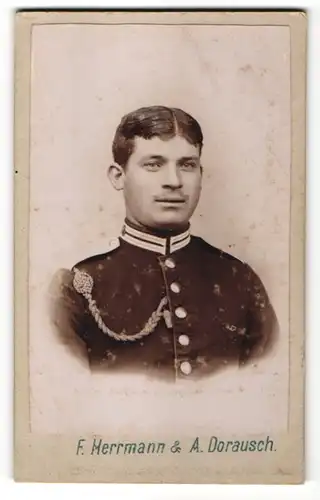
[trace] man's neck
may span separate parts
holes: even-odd
[[[156,236],[163,238],[167,238],[181,234],[189,230],[190,226],[189,222],[184,224],[180,226],[170,227],[152,227],[146,226],[131,220],[130,218],[126,217],[125,222],[128,226],[139,231]]]

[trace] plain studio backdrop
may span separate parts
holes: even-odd
[[[32,39],[30,196],[30,403],[32,431],[38,433],[105,432],[116,434],[126,430],[164,435],[169,428],[188,435],[198,430],[210,435],[215,432],[271,433],[286,430],[289,385],[289,278],[290,166],[290,52],[289,28],[281,26],[190,26],[134,25],[44,25],[34,27]],[[79,260],[105,251],[107,238],[119,235],[124,215],[122,195],[112,189],[107,178],[107,169],[112,160],[111,145],[115,129],[123,115],[139,107],[156,104],[180,107],[194,116],[201,124],[204,136],[203,164],[204,170],[202,198],[192,220],[192,232],[203,237],[210,243],[249,263],[263,280],[275,309],[280,325],[280,340],[271,356],[240,371],[234,367],[201,381],[184,381],[172,386],[160,381],[149,381],[142,375],[93,375],[59,342],[56,332],[50,323],[47,306],[48,288],[54,273],[61,268],[69,268]]]

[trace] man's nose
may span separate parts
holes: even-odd
[[[181,173],[179,167],[174,164],[168,164],[164,169],[164,174],[163,183],[164,187],[168,187],[172,188],[177,189],[182,187],[182,180]]]

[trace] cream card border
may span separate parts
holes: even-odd
[[[15,476],[16,481],[71,482],[191,483],[298,483],[304,481],[304,355],[305,351],[304,296],[305,198],[306,128],[306,60],[307,18],[304,12],[200,12],[99,12],[69,11],[33,12],[17,12],[15,20],[15,118],[14,122],[15,216],[15,400],[14,416],[15,434],[14,440]],[[287,433],[273,437],[277,443],[277,452],[266,454],[222,454],[190,456],[141,456],[138,461],[130,456],[118,457],[75,455],[77,437],[64,435],[37,436],[30,433],[29,424],[28,309],[28,279],[29,161],[30,145],[29,141],[31,48],[31,34],[34,24],[62,24],[66,23],[107,24],[188,24],[243,25],[281,25],[290,27],[291,55],[291,109],[292,131],[291,174],[290,255],[290,374],[289,427]]]

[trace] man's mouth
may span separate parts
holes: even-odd
[[[165,197],[161,198],[156,198],[156,200],[155,201],[159,203],[163,203],[180,204],[185,203],[186,200],[183,198],[177,198],[179,197],[172,198],[168,197]]]

